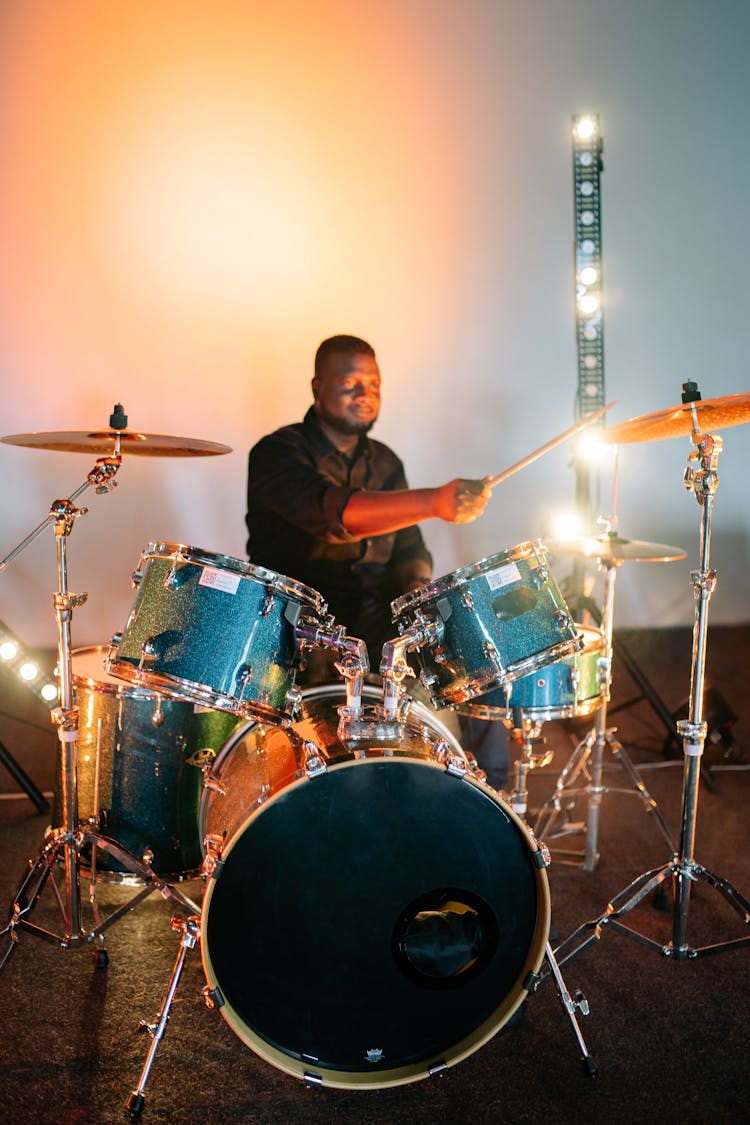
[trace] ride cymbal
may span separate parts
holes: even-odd
[[[581,557],[611,561],[642,561],[663,562],[676,561],[686,557],[686,551],[678,547],[645,541],[633,541],[622,538],[618,534],[608,533],[601,536],[568,540],[548,541],[547,545],[551,551]]]
[[[37,432],[10,435],[0,438],[3,443],[47,450],[104,455],[120,453],[129,455],[173,457],[207,456],[231,453],[233,448],[223,444],[198,439],[168,435],[143,433],[126,429],[111,429],[93,431]]]
[[[706,433],[750,421],[750,392],[719,398],[682,403],[678,406],[634,418],[603,430],[602,437],[606,442],[614,444],[661,440],[690,434],[694,431]]]

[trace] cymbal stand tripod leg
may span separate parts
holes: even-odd
[[[684,758],[680,846],[669,863],[640,875],[627,887],[613,898],[599,917],[581,926],[556,949],[563,964],[600,937],[605,927],[613,929],[668,957],[679,960],[690,959],[750,944],[750,935],[696,948],[690,946],[687,939],[689,909],[692,885],[701,879],[718,891],[736,912],[746,926],[750,925],[750,902],[728,881],[695,861],[694,851],[701,761],[708,727],[702,716],[709,602],[716,584],[716,572],[710,568],[710,545],[713,502],[718,483],[717,461],[723,445],[720,438],[695,431],[691,437],[695,450],[691,451],[684,484],[694,492],[701,507],[700,547],[700,569],[691,573],[694,596],[694,611],[689,718],[678,723],[677,730],[683,741]],[[674,890],[671,942],[660,943],[621,922],[621,917],[635,907],[653,890],[670,879]],[[692,465],[696,460],[700,462],[699,470]]]
[[[157,1049],[166,1031],[171,1008],[188,952],[195,947],[200,938],[200,917],[192,916],[186,919],[172,918],[172,930],[180,931],[181,936],[180,946],[162,1003],[160,1011],[155,1022],[141,1021],[140,1027],[150,1035],[151,1041],[137,1086],[131,1094],[125,1106],[132,1117],[139,1117],[145,1101],[145,1088],[154,1062]]]
[[[615,793],[638,796],[642,801],[646,811],[652,815],[671,852],[674,847],[667,825],[645,786],[641,777],[619,741],[614,736],[614,728],[607,729],[607,706],[610,695],[613,642],[614,596],[617,560],[602,560],[601,564],[605,574],[604,605],[601,628],[603,643],[603,654],[599,659],[600,703],[596,713],[594,728],[575,749],[568,763],[559,776],[553,796],[542,806],[534,827],[537,839],[552,838],[552,831],[562,811],[563,802],[579,796],[587,797],[586,824],[568,824],[563,830],[566,835],[581,831],[586,835],[581,865],[584,870],[594,871],[599,859],[598,843],[602,800],[605,795]],[[633,788],[613,788],[603,785],[603,760],[606,746],[628,775]],[[590,779],[583,787],[575,787],[575,783],[585,770]],[[558,852],[558,858],[581,859],[578,853]]]

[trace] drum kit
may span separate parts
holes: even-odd
[[[126,626],[108,645],[72,650],[71,616],[87,597],[68,590],[66,542],[82,510],[74,502],[89,487],[108,493],[124,455],[195,456],[229,453],[228,447],[195,439],[135,433],[118,404],[106,430],[12,435],[2,441],[28,447],[101,454],[86,480],[69,499],[55,501],[47,517],[0,565],[0,571],[51,523],[56,536],[59,707],[52,714],[60,742],[54,826],[20,885],[6,928],[5,965],[23,930],[66,948],[95,942],[99,964],[105,964],[104,931],[155,890],[176,907],[180,946],[158,1017],[146,1025],[151,1045],[127,1110],[136,1117],[188,952],[200,944],[205,978],[204,999],[261,1058],[309,1084],[365,1089],[403,1084],[441,1072],[488,1042],[548,976],[553,977],[589,1074],[597,1073],[575,1018],[588,1010],[584,996],[568,992],[550,939],[549,851],[543,841],[565,799],[581,791],[589,798],[588,840],[596,848],[603,751],[607,746],[622,760],[650,812],[655,806],[607,725],[615,570],[624,560],[682,558],[679,549],[623,540],[613,526],[587,550],[578,542],[557,545],[558,551],[594,557],[606,571],[602,629],[577,627],[550,571],[545,546],[535,539],[449,574],[392,602],[395,636],[383,646],[378,685],[371,682],[365,644],[335,622],[320,594],[293,579],[236,559],[176,543],[150,542],[132,577],[137,593]],[[707,564],[719,438],[700,432],[702,421],[728,426],[750,419],[750,395],[690,404],[604,431],[613,443],[692,434],[690,484],[703,508],[701,569],[695,573],[696,629],[689,719],[679,725],[685,748],[686,774],[681,849],[665,867],[640,878],[608,914],[560,946],[566,961],[616,919],[672,874],[675,888],[674,956],[686,956],[687,883],[704,877],[750,918],[750,906],[730,885],[693,862],[699,760],[707,729],[701,715],[707,605],[716,577]],[[510,799],[494,790],[437,712],[449,707],[521,729],[524,748]],[[533,743],[543,721],[596,714],[596,728],[576,750],[534,832],[526,822],[526,772],[535,765]],[[295,675],[313,649],[333,651],[342,682],[300,690]],[[102,920],[93,890],[97,880],[137,884],[135,896]],[[49,881],[63,921],[62,935],[34,923],[30,917]],[[199,874],[206,888],[200,907],[174,885]],[[92,928],[83,928],[80,874],[91,879]],[[413,675],[412,657],[432,708],[409,696],[404,682]],[[573,789],[584,772],[591,784]],[[54,881],[63,867],[64,893]]]

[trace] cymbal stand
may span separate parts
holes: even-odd
[[[76,507],[74,501],[91,485],[99,493],[109,492],[116,484],[114,477],[121,463],[118,434],[114,455],[100,458],[84,483],[66,499],[54,501],[48,515],[0,564],[1,571],[52,522],[56,538],[58,587],[53,599],[57,624],[58,670],[61,705],[50,715],[58,733],[60,759],[62,826],[51,830],[45,838],[41,851],[22,880],[12,906],[8,923],[0,932],[0,937],[8,937],[8,947],[0,958],[0,969],[5,965],[17,943],[19,930],[26,930],[43,939],[65,948],[99,940],[98,963],[107,964],[103,933],[108,927],[155,890],[190,914],[196,913],[197,906],[164,881],[150,868],[117,843],[101,834],[93,824],[79,825],[77,791],[78,710],[73,701],[71,642],[71,622],[74,609],[86,602],[87,594],[72,594],[68,588],[67,543],[76,519],[88,510]],[[93,882],[90,896],[95,924],[89,931],[82,928],[80,880],[80,852],[89,843],[92,848],[92,868],[97,847],[109,853],[144,881],[143,890],[101,922],[93,894]],[[29,917],[49,879],[62,918],[64,933],[57,934],[30,921]],[[55,883],[53,872],[60,857],[64,864],[64,898]]]
[[[694,852],[701,761],[707,732],[707,724],[702,717],[709,603],[717,581],[716,571],[710,567],[710,545],[713,502],[718,485],[718,457],[724,446],[720,437],[699,432],[694,410],[691,442],[696,448],[690,452],[684,479],[685,487],[694,492],[701,509],[699,569],[690,573],[694,596],[694,619],[689,706],[689,718],[677,723],[677,730],[682,739],[684,758],[680,846],[669,863],[640,875],[626,888],[612,899],[599,917],[582,925],[559,946],[556,952],[562,954],[561,965],[599,938],[606,926],[668,957],[683,960],[750,944],[750,935],[696,948],[690,946],[687,939],[689,906],[692,885],[701,880],[719,892],[747,926],[750,922],[750,903],[729,881],[696,862]],[[620,918],[671,877],[674,894],[671,941],[663,944],[622,923]]]
[[[560,774],[552,797],[542,806],[534,826],[534,832],[538,840],[555,838],[553,831],[563,811],[563,803],[582,796],[587,798],[586,822],[565,824],[556,835],[585,833],[584,853],[558,850],[555,857],[565,862],[574,862],[582,858],[581,868],[593,872],[599,860],[598,844],[601,808],[604,795],[616,793],[639,796],[647,813],[652,815],[671,852],[674,847],[669,831],[656,803],[647,791],[642,779],[622,745],[615,737],[615,728],[607,728],[607,707],[610,696],[613,646],[614,599],[616,572],[623,559],[602,559],[598,562],[604,574],[603,611],[600,626],[603,644],[603,653],[598,660],[600,699],[593,728],[577,746]],[[606,746],[628,775],[633,788],[615,788],[603,785],[603,759]],[[615,463],[612,514],[606,522],[607,534],[616,534],[617,465]],[[575,784],[583,774],[589,779],[585,785],[579,787]]]

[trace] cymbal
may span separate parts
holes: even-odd
[[[707,400],[699,400],[634,418],[603,430],[601,435],[605,441],[614,444],[661,440],[691,434],[696,426],[698,432],[709,433],[720,429],[750,421],[750,392]]]
[[[564,554],[607,561],[641,561],[664,562],[675,561],[686,557],[686,551],[678,547],[644,541],[630,541],[610,532],[601,536],[568,540],[548,541],[546,545],[553,551]]]
[[[119,430],[113,428],[93,431],[36,432],[3,436],[0,441],[10,444],[48,450],[103,455],[114,455],[118,449],[120,453],[130,455],[171,457],[204,456],[226,454],[232,451],[231,447],[223,444],[197,439],[168,435],[143,433],[126,429]]]

